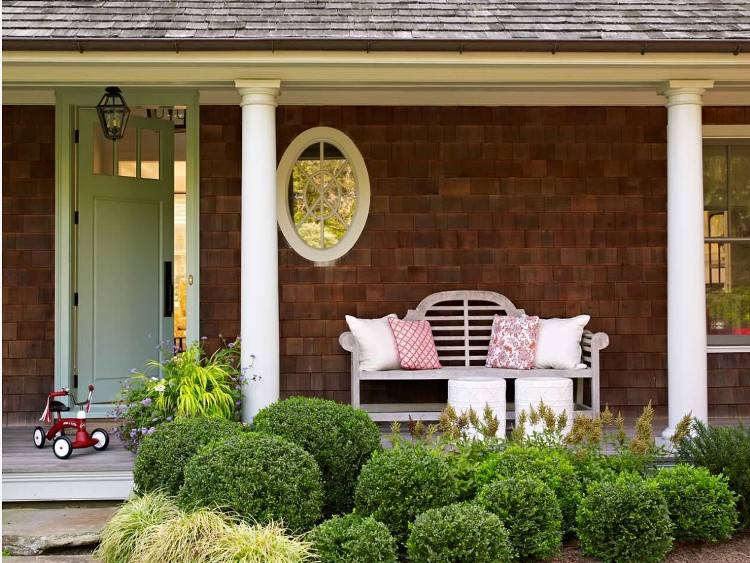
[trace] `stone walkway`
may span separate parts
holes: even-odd
[[[20,507],[6,505],[2,512],[2,540],[3,548],[9,550],[12,555],[27,556],[38,555],[47,551],[74,548],[92,549],[98,543],[101,530],[118,508],[119,503],[57,504],[52,505],[45,503],[45,505],[24,505]],[[51,559],[38,559],[42,561],[69,561],[62,555],[56,555]],[[70,561],[87,561],[79,556],[71,556]],[[23,558],[27,562],[32,560]]]

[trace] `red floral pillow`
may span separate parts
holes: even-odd
[[[431,329],[429,322],[424,320],[412,321],[400,320],[396,318],[389,317],[388,322],[393,333],[401,368],[412,370],[435,369],[441,368]]]
[[[539,316],[525,316],[513,317],[496,315],[493,320],[492,331],[486,363],[486,367],[529,370],[534,367],[534,363],[539,329]]]

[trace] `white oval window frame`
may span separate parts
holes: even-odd
[[[352,139],[340,130],[328,127],[314,127],[299,134],[286,148],[277,168],[277,211],[278,223],[287,242],[299,255],[313,262],[330,262],[342,257],[355,245],[363,230],[369,213],[370,203],[370,187],[369,176],[364,159]],[[289,179],[295,164],[304,150],[313,143],[325,142],[335,146],[344,156],[351,166],[356,180],[357,192],[356,210],[350,226],[344,236],[335,246],[325,249],[317,249],[308,245],[297,233],[288,203]]]

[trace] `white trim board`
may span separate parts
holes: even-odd
[[[113,471],[87,472],[47,472],[25,473],[4,473],[2,477],[2,502],[39,501],[113,500],[126,500],[133,490],[133,476],[132,471]]]
[[[703,125],[702,130],[704,139],[716,138],[721,139],[746,138],[750,138],[750,125],[746,124],[742,124],[738,125]]]

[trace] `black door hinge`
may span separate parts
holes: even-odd
[[[79,224],[79,211],[75,210],[77,211],[74,211],[73,219],[74,224],[77,225]]]
[[[73,377],[73,388],[78,388],[78,374],[74,374]]]
[[[78,294],[76,291],[73,295],[73,306],[76,307],[78,306]]]
[[[77,129],[75,130],[74,131],[74,136],[73,134],[74,139],[74,143],[79,143],[79,130]]]

